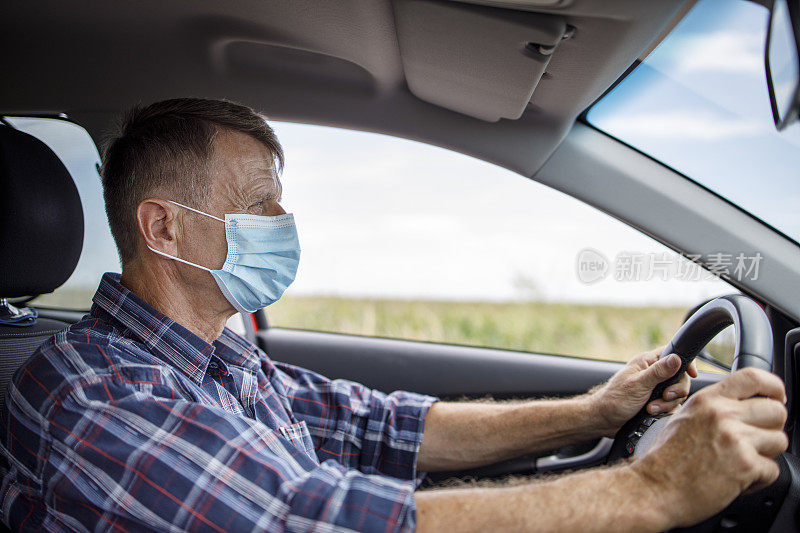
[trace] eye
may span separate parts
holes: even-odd
[[[261,200],[255,203],[248,207],[251,207],[249,208],[259,207],[263,205],[264,201],[265,200]]]

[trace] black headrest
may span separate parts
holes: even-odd
[[[21,297],[52,292],[66,281],[74,270],[82,250],[84,230],[83,213],[77,188],[65,166],[48,146],[33,136],[0,124],[0,297]]]

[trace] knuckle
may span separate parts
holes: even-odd
[[[734,459],[734,464],[736,469],[744,474],[748,477],[751,477],[754,469],[754,461],[745,455],[743,454],[738,454]]]
[[[749,453],[745,446],[740,446],[736,455],[736,464],[739,470],[747,474],[752,476],[754,473],[759,471],[759,459],[755,454]]]
[[[775,429],[782,428],[786,422],[788,415],[786,407],[779,402],[773,400],[769,400],[763,407],[759,406],[759,414],[764,418],[765,424],[764,428],[771,429]]]
[[[720,427],[718,433],[720,442],[726,447],[734,447],[739,444],[740,438],[737,432],[729,425],[724,425]]]
[[[703,412],[708,423],[713,427],[719,427],[723,426],[724,421],[728,418],[726,411],[717,405],[708,404],[704,406]]]

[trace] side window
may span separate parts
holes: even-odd
[[[81,126],[65,120],[46,118],[7,117],[8,121],[15,127],[40,139],[50,147],[66,166],[76,184],[82,203],[84,215],[84,239],[82,253],[75,271],[64,285],[52,293],[39,296],[32,303],[36,306],[84,310],[89,308],[100,278],[105,271],[120,271],[117,253],[108,225],[103,202],[101,181],[96,166],[100,162],[98,152],[89,134]]]
[[[288,158],[283,178],[285,208],[295,213],[302,251],[298,278],[281,300],[266,309],[271,326],[278,327],[479,346],[623,361],[638,353],[666,343],[680,325],[686,312],[706,299],[737,290],[643,234],[581,202],[504,169],[447,150],[385,136],[311,126],[279,123],[274,125]]]

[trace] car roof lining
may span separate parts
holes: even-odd
[[[509,10],[448,1],[390,0],[343,0],[323,2],[297,0],[226,2],[183,0],[109,4],[99,0],[70,4],[49,0],[38,4],[18,3],[4,7],[9,22],[2,33],[5,83],[0,87],[1,110],[6,114],[64,114],[85,127],[98,144],[115,116],[130,105],[183,96],[225,98],[250,105],[275,120],[327,125],[383,133],[438,145],[483,159],[531,177],[555,150],[578,116],[648,48],[686,3],[681,0],[574,0],[563,8],[529,8],[529,22],[558,20],[575,28],[574,37],[559,42],[544,71],[532,86],[530,101],[520,103],[525,83],[518,85],[515,101],[501,109],[520,108],[520,118],[491,120],[502,106],[489,94],[502,91],[505,80],[516,77],[525,31],[509,41],[503,25],[474,23],[476,11],[490,19],[509,18]],[[416,74],[409,84],[409,57],[403,58],[404,42],[418,45],[416,52],[441,48],[425,23],[431,8],[446,10],[453,28],[471,27],[475,40],[498,55],[508,41],[507,75],[480,80],[483,90],[471,96],[464,90]],[[461,75],[470,62],[459,65],[445,54],[441,68],[455,68]],[[477,63],[492,64],[492,56],[480,57],[481,51],[469,50]],[[427,94],[413,87],[427,83]],[[469,101],[467,109],[457,101]]]

